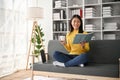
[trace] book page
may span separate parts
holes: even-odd
[[[84,34],[80,33],[78,35],[77,33],[73,41],[73,44],[79,44],[81,42],[89,42],[91,39],[93,35],[93,33]]]

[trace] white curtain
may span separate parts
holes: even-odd
[[[26,64],[26,55],[27,51],[28,35],[27,23],[26,16],[27,0],[0,0],[0,76],[2,76],[13,72],[18,69],[21,69],[25,68]]]

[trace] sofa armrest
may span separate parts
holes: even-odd
[[[49,61],[52,60],[53,62],[54,58],[53,60],[53,55],[55,51],[60,51],[64,53],[68,53],[68,52],[61,43],[57,40],[50,40],[48,44],[48,51]]]

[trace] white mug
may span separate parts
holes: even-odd
[[[65,36],[59,36],[59,40],[61,41],[65,41]]]

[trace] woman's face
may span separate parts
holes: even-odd
[[[77,18],[73,18],[71,23],[74,29],[74,30],[78,30],[81,24],[79,19]]]

